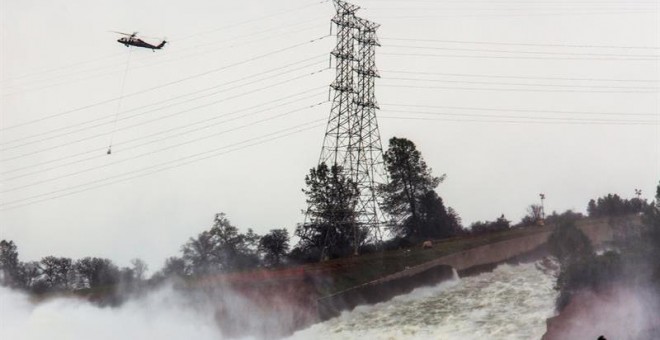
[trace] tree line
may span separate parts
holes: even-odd
[[[34,293],[42,293],[92,289],[107,287],[115,288],[119,283],[123,283],[126,288],[133,288],[143,282],[148,268],[145,262],[139,259],[132,259],[130,267],[119,267],[110,260],[105,258],[91,257],[85,257],[74,261],[70,258],[65,257],[47,256],[38,261],[23,262],[19,260],[18,246],[12,241],[2,240],[0,244],[0,284],[14,288],[25,290]]]
[[[587,211],[590,217],[618,216],[644,212],[645,211],[652,207],[652,204],[639,198],[625,199],[616,194],[609,194],[598,198],[590,200],[588,204]]]
[[[47,256],[38,261],[21,262],[19,258],[18,246],[12,241],[0,240],[0,285],[27,291],[36,294],[73,291],[92,292],[100,290],[115,292],[119,289],[126,293],[138,291],[143,287],[157,285],[167,278],[175,276],[182,277],[195,277],[259,267],[273,267],[281,265],[289,250],[289,236],[286,229],[274,229],[262,236],[256,234],[250,229],[245,233],[240,233],[223,214],[219,213],[215,215],[211,228],[188,240],[181,248],[181,256],[174,256],[166,259],[163,268],[147,278],[148,265],[140,259],[132,259],[130,267],[119,267],[107,258],[87,257],[76,260],[66,257]]]
[[[211,228],[202,232],[195,237],[190,238],[181,248],[181,257],[174,256],[166,259],[163,269],[153,276],[156,280],[168,277],[173,275],[182,277],[197,276],[242,270],[259,267],[276,267],[282,265],[289,250],[289,235],[287,229],[273,229],[263,236],[256,234],[252,229],[248,229],[246,233],[241,233],[238,228],[231,223],[223,212],[215,215]]]
[[[299,225],[294,233],[299,239],[293,250],[287,229],[273,229],[264,235],[258,235],[252,229],[242,232],[222,213],[216,214],[209,229],[203,231],[183,244],[179,255],[167,258],[162,268],[151,276],[147,283],[158,282],[169,276],[192,277],[237,271],[260,267],[272,267],[320,260],[324,246],[328,249],[327,258],[334,258],[349,255],[357,244],[361,252],[377,251],[376,240],[366,228],[355,225],[356,201],[359,194],[355,182],[346,176],[340,166],[320,164],[306,175],[303,190],[310,208],[307,213],[314,222]],[[460,218],[454,210],[446,205],[435,189],[446,176],[434,177],[413,141],[395,137],[389,140],[389,148],[383,155],[390,182],[378,188],[378,194],[383,203],[383,209],[394,221],[388,229],[392,236],[386,247],[396,247],[425,239],[451,237],[463,232]],[[107,258],[87,257],[76,260],[64,257],[46,256],[39,261],[21,262],[18,257],[18,250],[15,242],[3,240],[0,244],[0,268],[2,284],[38,293],[99,288],[108,286],[144,284],[147,267],[143,260],[135,259],[130,267],[119,267]]]
[[[286,228],[272,229],[264,235],[259,235],[250,229],[242,233],[223,213],[216,214],[209,228],[192,237],[181,246],[180,255],[167,258],[162,268],[148,279],[144,276],[148,269],[143,260],[134,259],[129,267],[118,267],[109,258],[87,257],[76,260],[64,257],[47,256],[38,261],[20,262],[15,242],[4,240],[0,242],[0,284],[39,293],[45,292],[102,288],[110,286],[139,287],[146,284],[155,284],[170,276],[193,277],[258,268],[270,268],[348,256],[357,251],[364,253],[407,247],[426,241],[471,234],[476,235],[536,225],[541,216],[541,208],[537,205],[531,205],[526,216],[515,226],[503,215],[491,221],[477,221],[465,229],[457,212],[447,205],[435,189],[447,176],[434,176],[414,143],[408,139],[394,137],[389,140],[389,145],[383,157],[389,181],[376,189],[383,210],[390,218],[385,230],[388,234],[383,242],[366,227],[356,223],[356,204],[359,193],[355,181],[348,177],[340,166],[322,163],[311,169],[305,177],[305,186],[302,190],[309,208],[305,211],[308,221],[297,226],[294,234],[298,241],[294,246]],[[612,194],[590,201],[587,208],[590,217],[611,216],[648,210],[652,205],[639,199],[626,200]],[[545,217],[546,223],[559,223],[566,220],[584,218],[582,214],[569,211],[559,214],[555,212]]]

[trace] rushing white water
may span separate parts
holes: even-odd
[[[58,298],[34,305],[25,294],[0,287],[0,339],[24,340],[69,339],[73,340],[94,339],[210,339],[220,339],[221,335],[215,324],[212,313],[203,306],[194,305],[169,288],[159,290],[141,298],[130,301],[118,308],[102,308],[80,299]]]
[[[554,279],[553,274],[540,271],[534,263],[518,265],[501,265],[491,272],[446,282],[434,287],[422,288],[384,303],[359,307],[336,318],[301,331],[293,335],[292,339],[461,339],[540,339],[546,328],[545,320],[553,314],[556,293],[553,289]]]
[[[421,288],[387,302],[371,306],[361,306],[334,319],[295,333],[290,339],[537,339],[545,332],[545,319],[552,314],[556,293],[553,289],[554,278],[536,268],[535,264],[518,265],[501,265],[492,272],[445,282],[433,287]],[[0,287],[0,339],[219,339],[224,338],[214,319],[213,302],[192,300],[171,289],[162,289],[130,301],[117,308],[101,308],[81,299],[59,298],[37,304],[31,303],[26,295]],[[244,301],[233,299],[227,306],[244,318],[259,318]],[[232,297],[236,294],[224,292]]]

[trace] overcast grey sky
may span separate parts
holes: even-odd
[[[132,257],[143,257],[156,270],[167,256],[178,255],[181,244],[210,225],[214,212],[225,212],[240,229],[253,228],[260,233],[283,226],[291,231],[302,220],[304,176],[318,159],[328,113],[327,88],[335,73],[327,68],[334,37],[327,37],[334,9],[330,2],[297,0],[275,1],[165,1],[1,0],[1,155],[2,203],[0,237],[17,241],[23,259],[37,259],[46,255],[108,257],[125,266]],[[447,205],[456,208],[465,224],[504,215],[516,222],[541,191],[547,195],[547,210],[584,210],[588,199],[612,192],[630,198],[639,187],[649,199],[660,177],[659,79],[660,14],[657,1],[466,0],[358,1],[361,16],[381,23],[377,63],[382,75],[375,90],[381,107],[379,124],[384,146],[392,135],[413,139],[436,175],[447,173],[447,180],[437,188]],[[155,43],[166,36],[170,43],[161,51],[128,49],[114,41],[119,37],[108,31],[138,32]],[[113,155],[104,154],[112,138]]]

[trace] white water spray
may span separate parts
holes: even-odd
[[[213,313],[203,306],[193,306],[182,296],[170,288],[164,288],[137,299],[128,302],[117,308],[96,306],[85,300],[69,298],[58,298],[38,304],[31,303],[27,295],[0,286],[0,338],[18,340],[65,339],[97,339],[101,340],[110,339],[218,339],[222,337],[213,319]]]
[[[535,268],[535,264],[503,265],[491,272],[461,279],[457,277],[433,287],[425,287],[376,305],[359,307],[336,318],[295,333],[290,339],[485,339],[538,339],[545,331],[545,319],[552,315],[556,293],[553,289],[554,277]],[[212,302],[189,298],[170,288],[165,288],[127,302],[119,307],[99,307],[81,299],[59,298],[33,305],[27,295],[0,287],[0,338],[25,340],[54,339],[223,339],[222,334],[215,319],[216,315]],[[225,291],[223,295],[230,312],[246,320],[262,317],[246,302],[231,292]],[[270,320],[276,323],[283,320]]]
[[[338,317],[294,334],[291,338],[296,340],[311,339],[454,339],[539,339],[545,331],[545,319],[553,315],[556,292],[553,288],[554,278],[551,273],[538,270],[534,263],[518,265],[501,265],[493,271],[475,276],[443,282],[437,286],[417,289],[409,294],[397,297],[387,302],[374,305],[359,307]]]

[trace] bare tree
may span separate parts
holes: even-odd
[[[543,209],[541,205],[535,204],[533,204],[527,207],[527,215],[522,218],[521,223],[523,225],[532,225],[539,224],[540,222],[543,218]]]
[[[144,276],[146,272],[148,269],[148,265],[142,260],[138,258],[136,258],[131,260],[132,269],[134,274],[134,276],[137,281],[141,281],[144,280]]]

